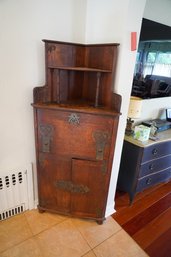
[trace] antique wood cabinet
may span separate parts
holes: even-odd
[[[39,206],[38,207],[40,211],[49,211],[86,218],[96,219],[98,223],[102,223],[105,217],[105,213],[111,170],[120,111],[121,97],[112,92],[112,88],[117,54],[117,44],[108,44],[86,45],[46,40],[43,40],[45,44],[46,86],[34,88],[34,102],[33,104],[34,110],[37,165]]]
[[[135,139],[131,136],[125,136],[122,154],[119,174],[117,188],[124,191],[128,192],[130,197],[131,204],[136,193],[144,190],[145,189],[162,182],[168,182],[171,178],[171,129],[163,132],[158,133],[158,140],[156,141],[149,140],[143,143]]]

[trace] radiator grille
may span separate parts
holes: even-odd
[[[16,215],[23,212],[25,210],[25,206],[23,205],[19,206],[14,207],[16,208],[12,208],[3,212],[0,213],[0,220],[4,220],[11,217],[12,216]]]
[[[32,177],[29,173],[29,170],[31,174],[32,173],[31,169],[27,169],[23,170],[19,170],[10,172],[4,174],[2,176],[0,172],[0,220],[4,220],[10,217],[23,212],[28,209],[31,209],[30,206],[33,206],[33,192],[31,192],[33,188]],[[32,186],[28,185],[28,181]],[[29,202],[31,201],[32,203]]]

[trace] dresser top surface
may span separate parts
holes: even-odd
[[[171,129],[161,132],[160,131],[157,135],[156,140],[152,140],[150,139],[146,141],[142,142],[138,140],[133,138],[133,135],[127,136],[129,135],[125,135],[124,140],[140,147],[146,147],[151,146],[151,145],[160,143],[164,142],[171,141]]]

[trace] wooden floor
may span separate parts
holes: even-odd
[[[141,247],[150,257],[171,257],[171,182],[167,183],[161,184],[136,195],[132,205],[129,205],[129,199],[127,193],[117,191],[115,201],[115,206],[116,212],[113,217],[122,227]]]

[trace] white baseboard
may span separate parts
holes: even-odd
[[[115,202],[113,202],[113,204],[107,206],[105,215],[106,219],[109,215],[110,216],[116,212],[115,208],[114,210]]]
[[[38,203],[38,199],[35,199],[34,204],[34,209],[37,209]]]

